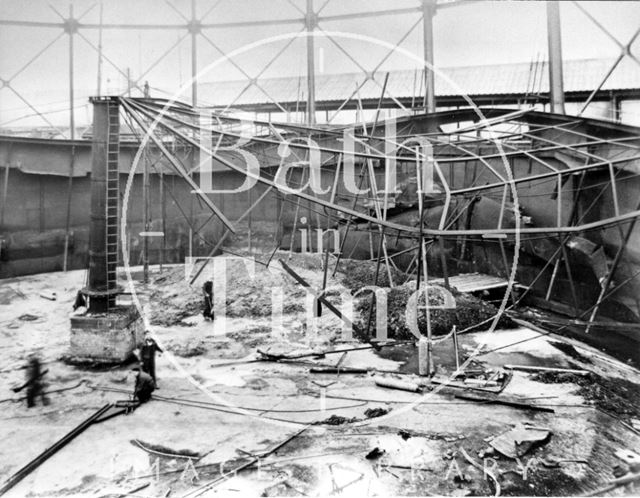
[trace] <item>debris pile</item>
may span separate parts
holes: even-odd
[[[447,335],[455,324],[459,331],[474,327],[478,330],[485,330],[490,328],[493,318],[498,314],[498,310],[495,306],[472,295],[458,292],[452,289],[451,293],[456,301],[449,309],[450,303],[445,303],[445,298],[441,292],[430,292],[429,297],[431,330],[434,335]],[[387,321],[388,337],[392,339],[410,339],[414,337],[407,323],[407,312],[410,305],[410,299],[415,292],[415,283],[408,283],[388,290],[387,297]],[[357,301],[356,309],[361,315],[360,325],[366,328],[369,313],[372,313],[371,330],[375,330],[376,320],[376,301],[371,292]],[[418,329],[423,335],[427,335],[427,325],[424,295],[420,295],[417,301],[419,308],[417,319]],[[510,319],[503,315],[498,322],[498,327],[507,327]],[[372,305],[374,310],[369,311]]]
[[[341,259],[337,274],[341,283],[351,291],[356,292],[364,287],[372,285],[376,282],[376,273],[377,263],[372,261],[368,261],[348,259]],[[391,287],[389,280],[387,268],[382,263],[378,272],[377,285],[384,288]],[[407,275],[393,268],[389,269],[395,286],[405,283],[407,279]]]
[[[196,287],[192,286],[185,280],[184,268],[178,267],[169,270],[154,281],[153,290],[149,297],[149,315],[151,324],[161,326],[168,327],[177,325],[182,326],[190,326],[191,324],[185,320],[200,313],[202,306],[202,291]]]
[[[544,383],[572,383],[579,386],[578,394],[586,400],[606,412],[629,418],[640,418],[640,406],[637,402],[640,397],[640,386],[622,378],[608,379],[591,372],[587,375],[577,375],[569,373],[542,372],[533,376],[532,380]]]

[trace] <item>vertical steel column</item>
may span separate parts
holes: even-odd
[[[432,68],[434,61],[433,36],[433,18],[436,13],[436,5],[435,0],[422,0],[423,26],[423,45],[425,66],[424,64],[425,91],[423,105],[428,113],[432,113],[436,111],[435,94],[435,74]]]
[[[83,293],[89,296],[89,313],[102,313],[107,312],[116,305],[116,297],[120,290],[117,284],[119,210],[119,173],[118,169],[119,151],[119,100],[110,98],[92,98],[93,110],[93,137],[91,153],[92,166],[91,177],[91,211],[88,288],[83,289]]]
[[[167,235],[166,226],[166,203],[164,187],[164,175],[161,164],[160,169],[159,178],[160,200],[161,205],[162,227],[163,238],[162,239],[162,245],[160,259],[160,271],[163,272],[163,266],[165,261],[166,253],[166,239]]]
[[[551,112],[561,114],[565,114],[565,104],[563,78],[562,56],[561,33],[559,1],[546,1],[547,25],[548,48],[549,68],[549,78],[550,96]]]
[[[192,106],[196,108],[198,99],[197,98],[197,36],[201,28],[201,23],[196,18],[196,0],[191,0],[191,21],[189,25],[189,29],[191,36],[191,73],[192,79],[191,83],[192,99]]]
[[[73,4],[69,5],[69,17],[65,22],[64,28],[69,37],[68,67],[69,87],[69,117],[70,137],[71,141],[75,139],[74,92],[74,34],[77,30],[77,22],[73,16]],[[68,260],[68,253],[70,234],[71,201],[75,158],[75,146],[72,144],[68,180],[65,230],[65,234],[63,258],[63,271],[67,272]]]
[[[315,62],[314,53],[315,47],[313,34],[317,21],[316,15],[313,10],[313,0],[307,0],[306,5],[306,16],[305,20],[307,35],[307,124],[312,125],[316,123],[316,118],[315,113],[316,109],[315,94]]]
[[[3,188],[2,203],[0,206],[0,225],[4,230],[5,218],[6,207],[7,203],[8,189],[9,174],[11,157],[11,153],[13,146],[12,142],[9,146],[9,152],[6,164],[5,163],[4,177]]]
[[[191,20],[188,28],[191,35],[191,95],[192,105],[194,108],[198,106],[197,85],[198,62],[197,59],[197,36],[201,30],[201,23],[196,17],[197,12],[196,5],[196,0],[191,0]],[[196,148],[192,148],[191,155],[191,171],[194,171],[201,152],[197,152]],[[189,222],[191,227],[194,226],[194,221],[193,196],[190,196],[190,207]],[[192,252],[193,242],[193,231],[190,227],[189,234],[189,257],[193,256]],[[199,123],[198,118],[195,118],[195,122]],[[194,175],[190,173],[191,178]]]
[[[109,131],[109,124],[108,101],[93,99],[93,131],[92,154],[91,191],[91,213],[89,260],[89,290],[96,292],[104,292],[107,288],[107,269],[106,236],[107,211],[106,207],[107,199],[107,158]],[[90,299],[90,311],[99,312],[106,311],[108,305],[107,300],[99,296],[92,297]]]
[[[103,29],[103,3],[101,0],[100,5],[99,21],[98,40],[98,49],[97,80],[97,96],[101,96],[101,90],[102,86],[101,82],[102,78],[102,71],[103,55],[102,51]]]
[[[144,167],[143,172],[143,232],[150,232],[149,213],[150,202],[149,195],[150,191],[149,186],[149,162],[148,151],[144,150],[142,155]],[[149,280],[149,238],[146,234],[142,239],[143,245],[143,281],[146,285]]]
[[[77,29],[77,22],[73,17],[73,4],[70,4],[69,9],[69,19],[65,22],[66,27],[65,28],[69,36],[69,108],[70,116],[69,120],[70,126],[70,136],[71,140],[75,140],[75,127],[74,104],[74,62],[73,64],[74,56],[74,34]]]

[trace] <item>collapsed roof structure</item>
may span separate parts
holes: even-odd
[[[301,201],[313,204],[309,228],[340,231],[340,252],[365,259],[376,259],[387,267],[414,273],[419,266],[448,283],[449,276],[474,270],[513,280],[525,291],[511,294],[512,305],[531,295],[536,303],[576,319],[587,331],[602,317],[639,324],[638,275],[640,232],[635,225],[640,212],[637,196],[640,149],[639,129],[595,120],[528,110],[464,109],[344,126],[328,127],[244,120],[172,102],[122,98],[121,104],[127,116],[146,134],[144,140],[161,147],[178,169],[179,161],[161,144],[166,138],[200,150],[200,179],[225,167],[278,191],[299,211]],[[281,216],[283,245],[300,245],[299,222],[289,214]],[[234,145],[241,140],[241,147],[258,160],[259,169],[250,167]],[[362,233],[374,237],[373,253]],[[205,157],[211,157],[212,167],[202,172]],[[202,126],[200,116],[209,114],[209,125]],[[223,219],[228,229],[233,230],[229,220]],[[354,193],[346,187],[358,184]]]

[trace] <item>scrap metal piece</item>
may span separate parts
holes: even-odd
[[[527,428],[524,426],[520,425],[515,428],[493,439],[489,444],[497,451],[505,456],[515,459],[524,455],[533,448],[536,444],[541,444],[547,441],[551,434],[549,430],[533,429]]]

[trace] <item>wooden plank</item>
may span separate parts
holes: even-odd
[[[479,273],[469,273],[449,277],[449,286],[455,288],[460,292],[474,292],[499,288],[503,288],[509,286],[509,281],[503,278]],[[444,279],[431,279],[429,283],[439,285],[444,285],[445,283]]]

